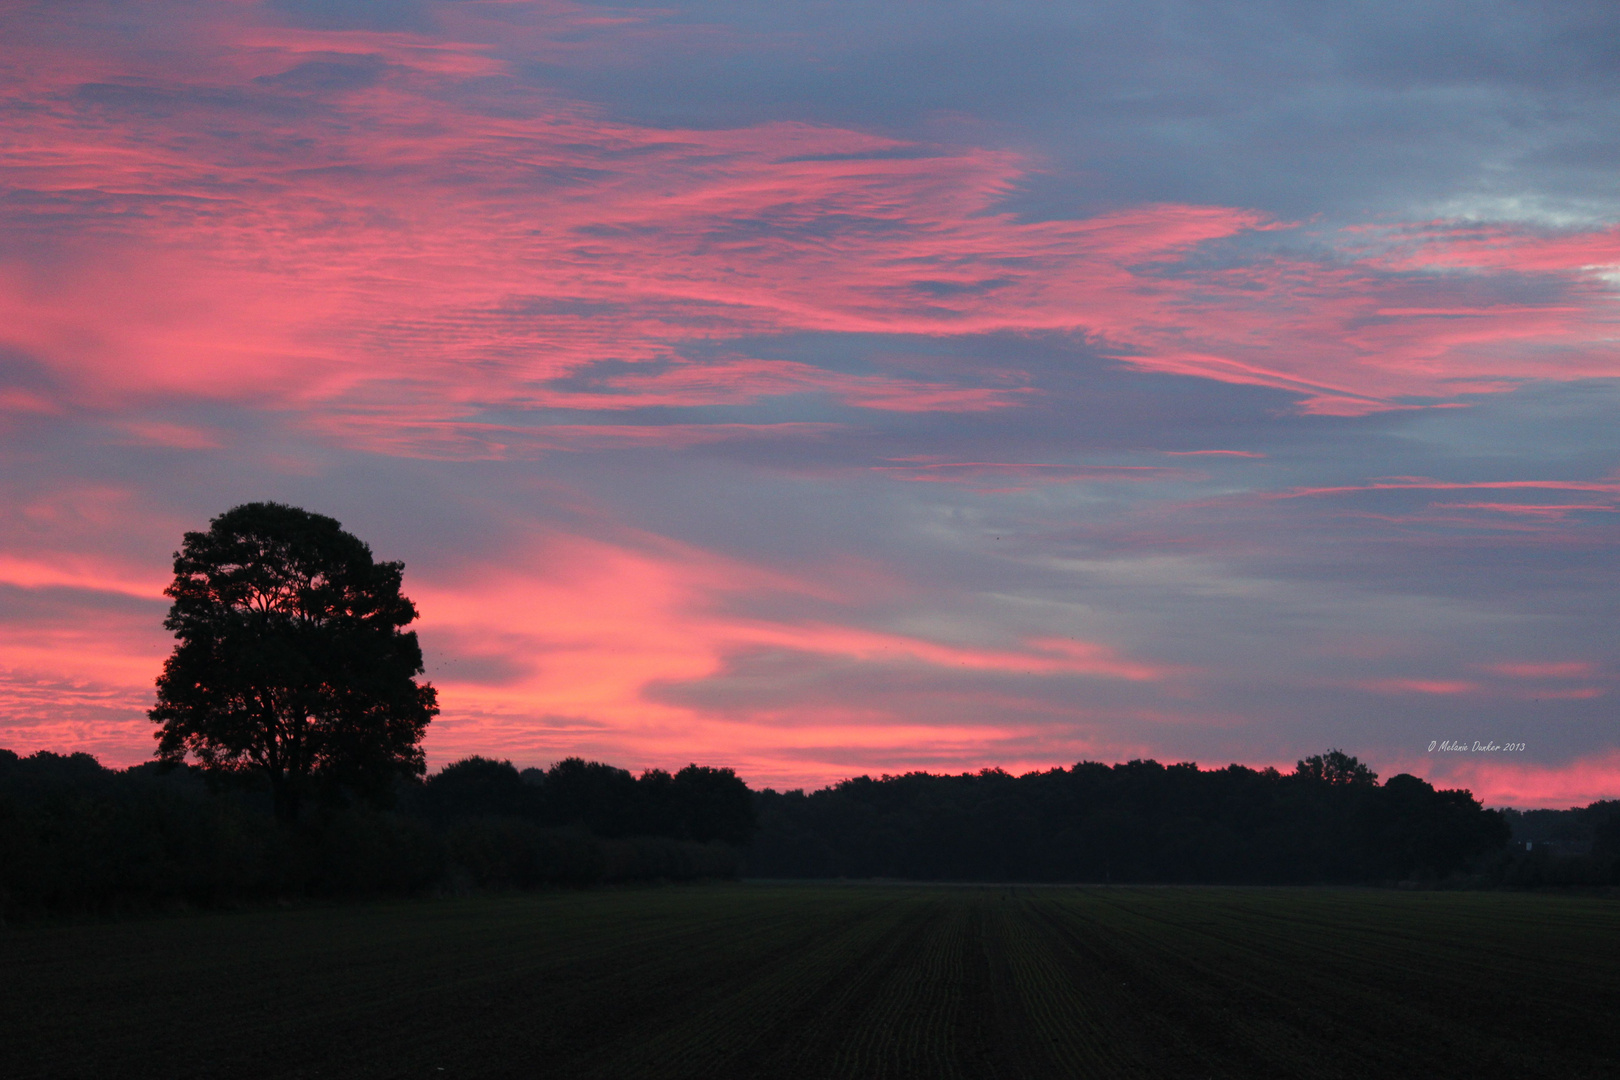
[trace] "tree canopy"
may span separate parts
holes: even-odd
[[[375,561],[368,546],[328,517],[271,501],[240,505],[213,519],[207,532],[187,532],[174,562],[175,581],[164,591],[174,601],[164,625],[179,639],[157,682],[157,704],[148,714],[158,725],[159,759],[178,764],[189,755],[215,771],[261,774],[269,783],[278,818],[294,821],[312,791],[382,797],[397,775],[421,775],[426,768],[420,742],[437,707],[434,687],[414,679],[424,671],[417,635],[402,629],[418,617],[414,604],[401,593],[403,563]]]
[[[1377,782],[1377,774],[1356,758],[1338,749],[1333,749],[1324,755],[1314,755],[1298,761],[1296,765],[1296,775],[1335,786],[1374,786]]]
[[[661,769],[648,769],[638,778],[623,768],[570,756],[546,769],[529,768],[520,772],[509,762],[474,756],[450,764],[412,793],[406,807],[432,818],[444,820],[460,817],[523,817],[548,826],[578,826],[602,837],[654,836],[703,843],[717,841],[739,847],[747,844],[756,826],[755,796],[733,770],[690,764],[673,774]]]
[[[882,877],[940,880],[1102,882],[1349,883],[1446,878],[1469,870],[1479,859],[1503,849],[1509,830],[1501,815],[1485,809],[1465,790],[1437,790],[1418,777],[1401,773],[1380,786],[1374,771],[1340,750],[1302,760],[1294,773],[1232,765],[1214,770],[1142,759],[1110,766],[1092,761],[1013,777],[1000,769],[953,776],[922,773],[851,779],[814,792],[759,793],[759,826],[750,851],[750,874],[765,877]]]

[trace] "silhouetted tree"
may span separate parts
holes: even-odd
[[[626,770],[602,763],[571,757],[554,764],[547,772],[540,789],[545,818],[554,825],[580,825],[601,837],[620,837],[636,833],[641,818],[637,783],[633,775]]]
[[[754,831],[756,816],[753,795],[742,780],[730,768],[714,768],[690,764],[674,775],[670,787],[671,802],[688,838],[702,843],[716,840],[735,845],[746,844]]]
[[[430,817],[444,819],[473,816],[497,816],[534,817],[539,809],[535,785],[527,783],[511,762],[472,756],[448,765],[424,783],[411,800],[415,809]]]
[[[1593,855],[1613,860],[1620,857],[1620,800],[1607,800],[1593,803],[1583,812],[1593,832]]]
[[[1338,786],[1374,786],[1377,781],[1377,774],[1356,759],[1334,748],[1324,755],[1315,755],[1296,762],[1296,775]]]
[[[277,503],[249,503],[214,518],[207,532],[188,532],[174,562],[175,580],[165,591],[174,601],[164,625],[179,639],[157,682],[158,701],[148,715],[160,725],[158,757],[177,764],[189,754],[212,770],[260,774],[268,780],[278,819],[292,822],[313,786],[383,798],[397,775],[420,775],[425,767],[420,741],[436,708],[436,691],[414,680],[424,669],[416,634],[401,629],[418,617],[415,607],[401,592],[402,562],[374,562],[370,549],[331,518]]]

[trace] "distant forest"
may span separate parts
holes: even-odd
[[[1566,811],[1492,811],[1464,791],[1437,790],[1419,778],[1400,774],[1381,784],[1368,767],[1337,751],[1306,759],[1292,772],[1137,761],[1110,766],[1091,762],[1018,776],[992,769],[969,774],[859,777],[812,792],[752,791],[729,769],[696,766],[641,774],[573,757],[542,771],[473,756],[422,780],[400,781],[381,807],[333,789],[295,825],[276,821],[268,791],[188,765],[105,769],[92,756],[0,752],[0,913],[6,916],[220,905],[288,897],[384,895],[732,877],[1108,883],[1230,883],[1509,886],[1620,884],[1620,801]]]
[[[759,793],[759,827],[749,853],[749,872],[758,876],[888,878],[970,881],[1432,885],[1620,884],[1620,802],[1598,803],[1581,811],[1488,811],[1465,790],[1438,790],[1411,774],[1396,775],[1383,784],[1358,760],[1336,751],[1301,761],[1291,774],[1234,765],[1215,770],[1145,760],[1110,766],[1092,762],[1014,777],[998,770],[943,776],[921,773],[849,780],[815,792]],[[1539,829],[1565,837],[1565,843],[1526,846],[1514,831]]]

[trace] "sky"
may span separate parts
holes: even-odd
[[[473,753],[541,766],[573,754],[632,768],[728,765],[754,786],[814,787],[849,776],[1140,759],[1281,766],[1330,748],[1507,806],[1570,806],[1620,794],[1620,9],[1608,2],[895,2],[590,4],[550,0],[5,0],[0,23],[0,747],[89,752],[120,766],[152,757],[154,680],[174,642],[161,626],[180,537],[241,502],[277,500],[335,517],[385,559],[399,559],[441,711],[424,743],[433,768]]]

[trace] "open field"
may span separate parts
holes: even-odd
[[[1614,1077],[1620,1071],[1620,902],[1567,896],[1286,889],[964,887],[743,884],[581,892],[253,911],[82,925],[35,925],[0,929],[0,1076],[358,1077],[362,1076],[931,1077]]]

